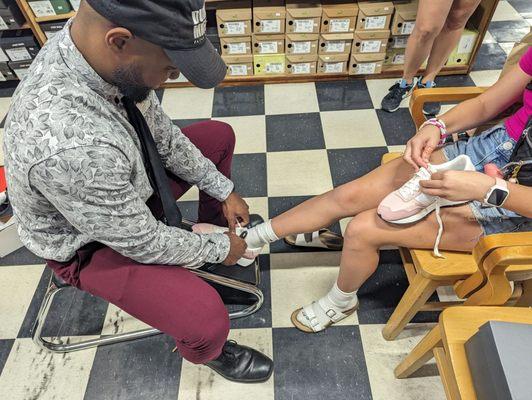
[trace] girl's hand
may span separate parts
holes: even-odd
[[[495,183],[495,178],[479,172],[473,171],[446,171],[433,173],[430,180],[420,181],[421,191],[426,194],[440,197],[452,201],[467,201],[476,200],[482,202],[488,191]]]
[[[416,171],[421,167],[427,168],[432,153],[437,147],[440,140],[440,132],[439,128],[433,125],[426,125],[413,137],[407,142],[406,149],[403,156],[404,160],[414,167]]]

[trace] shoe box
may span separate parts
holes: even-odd
[[[253,75],[253,57],[250,53],[249,55],[223,55],[222,57],[227,66],[227,76],[237,77],[240,76],[249,76]]]
[[[80,6],[81,0],[69,0],[70,4],[71,4],[72,8],[74,11],[78,11]]]
[[[253,33],[258,35],[261,34],[281,34],[285,33],[286,8],[285,7],[284,0],[253,0]]]
[[[471,29],[464,29],[464,30],[458,43],[449,56],[446,65],[449,66],[468,65],[478,37],[478,31]]]
[[[220,38],[221,51],[223,55],[248,55],[252,54],[251,43],[251,37],[247,36],[242,37],[224,37]]]
[[[391,26],[391,31],[392,35],[410,35],[412,32],[414,27],[417,14],[418,3],[414,3],[398,4],[395,5],[395,10],[394,15]]]
[[[318,50],[319,34],[286,34],[286,52],[290,54],[298,55],[302,55],[317,54]]]
[[[282,35],[257,35],[253,34],[252,40],[253,54],[285,54],[285,36],[281,34]]]
[[[349,75],[359,75],[378,74],[382,72],[383,64],[385,56],[385,53],[353,53],[350,58],[348,70]]]
[[[16,75],[19,80],[21,80],[25,78],[28,74],[29,69],[32,63],[32,59],[28,61],[12,61],[8,62],[8,64],[11,69]]]
[[[9,32],[4,32],[5,35],[0,38],[0,46],[9,58],[10,61],[23,61],[32,60],[37,54],[39,50],[39,47],[35,39],[32,34],[21,31],[11,31]]]
[[[7,81],[16,80],[18,79],[15,73],[10,69],[7,61],[3,61],[1,62],[0,63],[0,81]]]
[[[312,2],[312,0],[290,0],[286,4],[286,33],[320,33],[322,9],[320,2]]]
[[[349,55],[347,54],[327,55],[323,54],[318,56],[317,74],[347,74],[347,66],[349,59]]]
[[[43,17],[64,14],[68,13],[72,11],[72,7],[68,0],[48,0],[44,1],[40,0],[28,0],[28,4],[32,10],[36,17]]]
[[[26,21],[18,5],[15,0],[0,0],[0,30],[14,29],[18,29],[22,27]]]
[[[367,2],[358,2],[359,10],[357,20],[356,30],[378,30],[389,29],[390,24],[395,5],[391,2],[379,2],[367,1]]]
[[[409,36],[394,36],[392,35],[388,40],[387,48],[390,49],[406,49]]]
[[[318,54],[350,54],[353,41],[353,33],[324,33],[320,35]]]
[[[344,0],[323,0],[322,4],[321,33],[350,33],[354,32],[357,20],[358,12],[358,5],[354,0],[350,1]]]
[[[388,42],[390,37],[390,30],[377,30],[367,31],[361,30],[363,31],[356,31],[354,36],[353,45],[353,53],[385,53],[388,46]]]
[[[286,74],[301,75],[316,74],[317,70],[317,66],[318,58],[317,54],[306,54],[302,55],[294,54],[286,54]]]
[[[42,23],[40,25],[47,38],[47,39],[51,39],[65,27],[66,21],[56,21],[52,22]]]
[[[251,2],[243,2],[222,2],[217,6],[216,13],[216,17],[219,37],[238,36],[250,36],[252,31],[252,15]]]
[[[255,75],[281,75],[285,73],[285,54],[275,54],[271,55],[256,54],[253,55],[254,71]]]

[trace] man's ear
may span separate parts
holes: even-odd
[[[109,49],[115,53],[119,54],[123,54],[131,40],[133,39],[133,35],[128,29],[117,27],[119,28],[114,28],[108,31],[105,37],[105,42]]]

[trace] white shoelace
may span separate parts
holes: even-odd
[[[443,223],[440,212],[440,206],[439,199],[437,199],[436,202],[436,207],[435,209],[436,217],[439,227],[433,250],[434,256],[438,257],[439,258],[445,258],[439,251],[439,246],[443,232],[444,228]]]

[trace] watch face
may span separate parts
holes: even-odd
[[[492,191],[492,192],[488,199],[488,203],[497,206],[501,206],[507,198],[508,194],[509,193],[505,191],[497,188]]]

